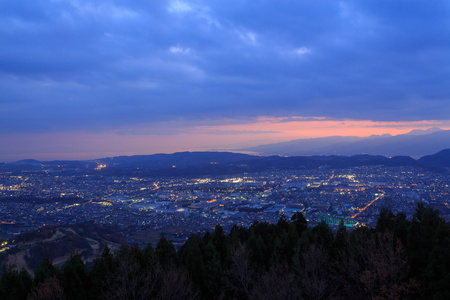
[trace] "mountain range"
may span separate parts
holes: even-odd
[[[447,168],[450,168],[450,148],[431,155],[424,156],[418,160],[408,156],[399,156],[387,157],[379,155],[362,154],[349,156],[337,155],[293,156],[286,157],[277,155],[269,156],[258,156],[238,153],[224,152],[182,152],[170,154],[162,154],[113,157],[87,161],[54,161],[44,162],[33,160],[24,160],[0,165],[0,172],[11,174],[23,172],[69,174],[92,174],[125,176],[129,175],[144,176],[186,176],[219,175],[258,172],[277,170],[312,169],[321,167],[340,168],[377,165],[394,166],[409,166],[420,167],[436,171],[448,172]]]
[[[360,154],[381,155],[389,157],[398,156],[402,155],[417,158],[434,153],[444,149],[450,148],[450,130],[443,130],[439,128],[431,128],[426,130],[417,129],[408,133],[393,136],[388,134],[378,135],[374,135],[367,137],[345,136],[336,136],[306,139],[300,139],[284,142],[256,146],[239,150],[253,152],[263,156],[271,155],[294,156],[329,155],[356,155]]]

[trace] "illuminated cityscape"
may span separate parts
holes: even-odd
[[[329,225],[336,227],[341,219],[349,226],[373,226],[382,208],[389,208],[394,212],[403,212],[410,219],[418,202],[424,202],[438,209],[447,220],[450,213],[448,202],[450,180],[448,176],[410,167],[394,167],[375,166],[338,169],[321,168],[310,170],[284,170],[228,176],[176,177],[128,177],[78,174],[66,175],[54,172],[14,175],[4,173],[0,175],[1,239],[7,239],[13,235],[46,226],[92,222],[108,226],[118,226],[127,236],[129,242],[148,243],[163,232],[180,244],[192,233],[211,231],[218,222],[228,231],[234,224],[248,226],[255,221],[265,221],[274,223],[284,214],[288,219],[296,212],[302,212],[311,227],[324,219]]]

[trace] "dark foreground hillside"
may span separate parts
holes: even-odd
[[[420,203],[412,220],[408,221],[402,213],[395,215],[387,209],[381,212],[375,229],[363,227],[348,232],[342,224],[334,235],[325,222],[309,229],[306,221],[301,214],[294,215],[291,220],[280,218],[277,224],[255,222],[248,228],[234,226],[227,236],[218,224],[214,231],[200,236],[192,235],[177,252],[171,242],[162,236],[156,247],[123,246],[115,254],[106,246],[100,257],[87,267],[79,254],[73,254],[62,268],[55,267],[48,259],[44,259],[35,271],[33,279],[26,270],[17,271],[10,266],[6,268],[0,280],[0,299],[331,299],[450,299],[450,228],[439,215],[437,211]]]
[[[7,251],[0,253],[0,268],[4,268],[12,263],[18,269],[23,268],[32,273],[39,265],[42,260],[47,257],[56,265],[62,266],[72,253],[76,252],[82,257],[83,261],[92,261],[99,256],[106,244],[113,249],[119,249],[125,238],[116,227],[110,227],[100,226],[93,223],[82,223],[84,224],[53,226],[46,226],[39,229],[21,234],[13,237],[10,241],[14,242],[15,246]]]

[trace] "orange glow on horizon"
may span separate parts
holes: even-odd
[[[169,122],[158,124],[142,124],[127,128],[122,128],[101,132],[65,132],[6,134],[0,135],[3,145],[0,151],[0,161],[15,161],[23,159],[54,160],[58,159],[69,160],[81,160],[124,155],[143,155],[159,153],[170,153],[184,151],[224,151],[305,138],[311,138],[333,136],[357,136],[361,137],[373,135],[389,134],[394,135],[403,134],[415,129],[428,129],[434,127],[438,127],[442,129],[450,129],[450,120],[432,120],[387,122],[364,120],[332,120],[319,117],[289,117],[279,118],[262,116],[251,121],[227,120],[210,120],[214,125],[208,125],[207,121],[203,121],[202,125],[192,122]],[[160,133],[167,131],[167,135]]]
[[[281,136],[291,139],[311,138],[335,136],[351,136],[366,137],[364,136],[387,134],[396,135],[403,134],[415,129],[427,129],[433,127],[440,127],[443,125],[438,121],[423,121],[401,122],[385,122],[364,120],[360,121],[350,120],[327,120],[323,118],[312,118],[308,119],[290,118],[278,118],[260,117],[257,122],[246,124],[238,124],[215,126],[205,126],[197,127],[198,131],[202,133],[215,132],[235,132],[235,134],[239,132],[253,132],[257,135],[259,131],[261,134]]]

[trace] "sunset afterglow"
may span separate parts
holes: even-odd
[[[305,138],[341,136],[399,135],[415,129],[450,128],[449,42],[448,1],[320,1],[190,1],[108,1],[100,0],[95,2],[69,1],[1,1],[0,12],[2,50],[0,54],[0,162],[30,158],[46,160],[57,159],[84,159],[108,156],[214,150],[238,150],[246,147]]]
[[[236,150],[257,145],[306,138],[333,136],[356,136],[363,137],[373,135],[389,134],[394,135],[403,134],[415,129],[425,129],[436,127],[443,129],[450,129],[450,122],[433,120],[427,121],[380,122],[360,120],[329,120],[322,118],[277,118],[261,117],[252,122],[237,124],[225,124],[208,126],[204,125],[195,126],[187,121],[185,127],[182,123],[164,124],[172,129],[171,134],[151,134],[152,130],[141,129],[130,132],[128,128],[119,131],[97,132],[56,132],[52,133],[4,134],[0,136],[5,143],[0,150],[0,154],[6,162],[33,157],[40,160],[61,159],[93,159],[112,156],[163,153],[171,153],[179,151]],[[232,123],[232,119],[225,122]]]

